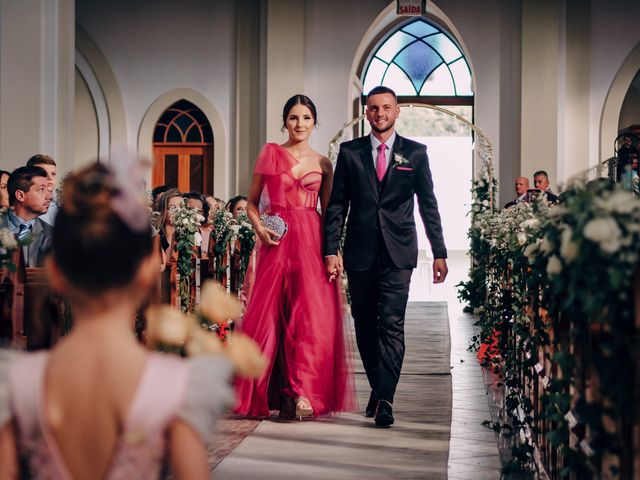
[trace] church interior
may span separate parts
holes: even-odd
[[[444,285],[434,285],[430,277],[434,259],[416,207],[418,259],[411,282],[405,328],[407,347],[397,401],[397,424],[387,431],[362,427],[362,413],[291,422],[221,417],[208,459],[214,478],[431,478],[474,479],[521,478],[640,478],[640,374],[640,276],[640,218],[638,150],[640,146],[640,2],[629,0],[395,0],[153,0],[1,0],[0,5],[0,170],[12,172],[37,153],[55,158],[58,180],[97,161],[110,166],[129,154],[152,162],[143,179],[146,192],[162,185],[227,201],[249,194],[256,161],[265,142],[286,143],[282,106],[293,94],[306,94],[317,106],[317,122],[308,144],[335,164],[341,143],[370,133],[366,118],[367,92],[381,84],[395,90],[400,108],[396,132],[426,145],[449,256],[449,275]],[[48,348],[67,332],[63,314],[49,340],[31,345],[24,330],[34,312],[28,293],[46,283],[42,269],[26,266],[19,282],[6,268],[2,285],[18,281],[24,293],[14,301],[12,289],[0,290],[2,338],[26,338],[20,348]],[[231,293],[240,293],[252,267],[250,248],[240,277],[233,277],[233,246],[220,255],[228,260],[228,273],[215,265]],[[355,386],[361,407],[367,402],[365,371],[354,353]],[[180,297],[181,281],[167,277],[160,285],[162,299]],[[418,5],[420,14],[398,14],[401,3]],[[198,276],[207,259],[195,260]],[[540,171],[548,182],[541,188],[537,183]]]

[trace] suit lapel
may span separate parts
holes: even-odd
[[[378,197],[378,181],[376,177],[376,173],[374,167],[374,162],[371,151],[371,141],[368,135],[360,152],[360,159],[363,165],[364,170],[372,189],[377,199]]]

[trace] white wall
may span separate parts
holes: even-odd
[[[592,0],[591,20],[591,43],[590,94],[589,139],[590,150],[589,155],[589,162],[591,166],[613,154],[613,144],[617,130],[618,114],[612,122],[612,138],[600,146],[600,137],[601,119],[606,98],[615,77],[625,60],[640,41],[640,2],[620,0]],[[635,68],[636,72],[640,65]]]
[[[75,149],[74,167],[76,167],[94,162],[98,157],[98,126],[97,115],[95,110],[90,92],[84,80],[76,68],[75,75]]]
[[[475,122],[490,138],[494,145],[494,158],[498,166],[497,173],[504,171],[510,186],[513,178],[519,175],[519,67],[519,35],[520,9],[511,0],[492,0],[472,4],[465,0],[428,2],[428,9],[442,11],[460,35],[461,44],[466,50],[475,75]],[[366,32],[381,12],[391,4],[387,1],[345,2],[338,0],[310,0],[305,3],[306,23],[305,50],[305,92],[316,101],[319,111],[320,125],[312,143],[320,152],[326,152],[330,140],[350,118],[350,98],[348,92],[351,81],[350,72],[363,37],[367,34],[373,39],[378,32]],[[501,159],[501,150],[505,150],[505,156]]]
[[[307,0],[305,4],[305,58],[304,79],[305,93],[310,96],[316,105],[320,124],[312,139],[312,146],[322,153],[328,153],[329,142],[350,118],[350,107],[349,86],[351,82],[350,73],[356,52],[365,33],[377,16],[390,3],[384,0],[373,0],[358,2],[345,2],[341,0]]]
[[[186,0],[179,2],[168,0],[156,0],[149,2],[114,0],[107,2],[96,0],[77,0],[76,21],[97,45],[109,64],[121,92],[127,124],[127,148],[133,151],[137,150],[138,131],[146,111],[156,99],[167,92],[182,88],[194,90],[207,98],[221,116],[226,137],[233,134],[235,103],[235,11],[234,2],[227,0]],[[235,154],[232,144],[227,142],[225,163],[229,163]]]

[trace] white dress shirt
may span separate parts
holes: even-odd
[[[388,167],[390,159],[392,158],[393,150],[393,146],[395,141],[396,135],[395,130],[390,137],[384,142],[387,147],[385,151],[386,157],[386,166]],[[370,133],[370,136],[372,148],[372,156],[374,164],[374,171],[376,167],[376,162],[378,155],[378,148],[381,143],[374,135],[373,133]]]

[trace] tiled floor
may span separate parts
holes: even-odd
[[[491,419],[482,372],[474,354],[466,350],[474,333],[473,319],[462,311],[463,306],[457,301],[454,285],[465,278],[468,261],[464,255],[458,252],[452,252],[449,259],[450,274],[445,287],[440,295],[448,302],[451,333],[451,356],[453,399],[450,448],[449,455],[448,478],[452,480],[491,480],[500,478],[500,461],[495,432],[481,425],[482,421]]]

